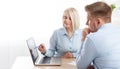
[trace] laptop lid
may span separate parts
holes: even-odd
[[[41,55],[43,54],[39,55],[38,54],[38,53],[34,39],[32,37],[28,39],[27,42],[28,47],[31,55],[32,59],[34,65],[61,65],[61,58],[53,57],[48,57]],[[46,62],[47,59],[47,62],[49,61],[49,63],[48,63],[43,63]]]
[[[28,47],[32,58],[34,65],[35,63],[35,62],[39,56],[37,50],[36,48],[35,50],[36,45],[34,39],[32,37],[28,39],[27,42]]]

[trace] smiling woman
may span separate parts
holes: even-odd
[[[81,34],[82,36],[81,32],[82,32],[79,28],[80,20],[78,12],[75,8],[68,8],[64,11],[63,16],[63,27],[60,28],[54,31],[54,32],[50,39],[50,46],[48,50],[47,51],[44,44],[40,44],[39,48],[38,48],[41,53],[46,56],[51,57],[53,56],[60,57],[70,58],[75,57],[77,56],[77,52],[81,45]]]

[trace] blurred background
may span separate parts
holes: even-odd
[[[98,0],[0,0],[0,69],[10,69],[12,66],[16,58],[20,56],[30,56],[27,46],[26,41],[28,38],[32,37],[35,39],[36,43],[36,45],[39,45],[41,43],[45,43],[46,46],[49,47],[49,41],[51,34],[52,36],[53,31],[57,29],[62,27],[62,17],[63,13],[66,8],[72,7],[76,8],[79,12],[80,16],[80,29],[82,29],[87,26],[85,25],[86,21],[86,13],[84,10],[84,6],[91,3],[98,1]],[[119,26],[120,24],[120,19],[119,21],[120,15],[120,0],[99,0],[100,1],[104,1],[108,3],[109,4],[115,4],[116,6],[117,7],[113,10],[113,14],[112,16],[114,25]]]

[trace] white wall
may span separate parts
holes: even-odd
[[[14,63],[16,57],[21,56],[28,56],[29,54],[29,52],[26,43],[26,39],[27,39],[32,36],[33,37],[35,38],[37,45],[38,45],[43,42],[44,43],[48,46],[49,46],[49,39],[52,34],[54,30],[59,28],[62,27],[62,18],[63,12],[66,8],[70,7],[74,7],[79,11],[81,24],[80,29],[81,27],[81,29],[85,27],[86,17],[86,13],[84,10],[84,5],[88,4],[93,2],[97,0],[77,0],[1,0],[0,3],[0,69],[10,69],[11,65]]]

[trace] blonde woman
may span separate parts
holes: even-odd
[[[80,20],[78,12],[75,8],[68,8],[64,11],[63,18],[63,28],[62,28],[55,30],[50,40],[50,47],[47,51],[44,44],[40,44],[39,48],[38,48],[40,52],[46,56],[50,57],[54,56],[58,57],[62,57],[69,58],[76,57],[77,53],[77,52],[79,49],[81,45],[81,34],[82,36],[81,32],[82,32],[79,28],[79,20]]]

